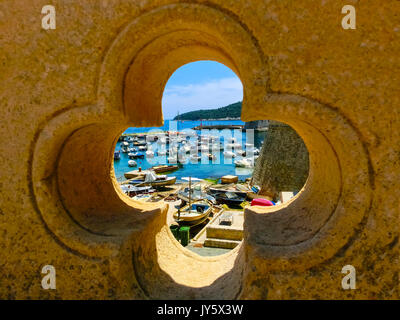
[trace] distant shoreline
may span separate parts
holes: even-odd
[[[239,118],[227,118],[211,119],[204,119],[188,120],[169,120],[172,121],[224,121],[241,120],[240,116]]]

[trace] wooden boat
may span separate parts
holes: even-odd
[[[175,184],[177,178],[175,177],[167,177],[167,178],[145,183],[144,185],[151,185],[153,187],[161,187]]]
[[[234,193],[241,197],[245,198],[246,197],[248,193],[252,191],[247,185],[244,185],[232,183],[233,184],[221,185],[213,185],[209,187],[208,191],[214,196],[219,194],[223,194],[227,192]]]
[[[169,172],[177,170],[179,168],[178,165],[161,165],[157,166],[154,166],[150,169],[157,173]]]
[[[151,186],[147,186],[137,187],[132,185],[126,184],[122,185],[121,186],[122,191],[128,195],[130,197],[132,197],[143,194],[147,194],[155,192],[155,189],[151,189],[153,188]]]
[[[146,177],[145,179],[134,180],[134,179],[129,181],[129,183],[138,186],[147,186],[158,187],[162,187],[175,184],[176,182],[176,177],[158,176],[157,176],[156,180],[152,181],[146,181]]]
[[[230,207],[240,207],[240,204],[246,200],[246,197],[241,196],[236,193],[228,192],[224,193],[216,194],[215,197],[218,204],[225,204],[229,206]]]
[[[203,200],[201,201],[197,201],[187,205],[180,209],[175,212],[173,216],[176,221],[181,225],[195,226],[205,221],[208,217],[212,211],[212,204],[207,201]]]

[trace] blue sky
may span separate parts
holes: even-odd
[[[171,119],[177,115],[177,112],[182,113],[195,110],[204,109],[211,109],[225,106],[232,103],[242,100],[243,94],[242,83],[233,71],[225,66],[219,63],[211,61],[199,61],[191,63],[185,65],[175,71],[168,81],[165,88],[162,101],[164,119]]]

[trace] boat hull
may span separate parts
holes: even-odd
[[[202,202],[197,202],[197,204],[202,204],[208,206],[208,207],[203,213],[199,213],[194,215],[185,215],[185,214],[189,209],[189,205],[187,205],[181,209],[181,213],[178,219],[178,214],[177,210],[173,215],[175,220],[179,225],[194,226],[198,225],[204,222],[209,216],[212,211],[212,206],[211,204],[207,202],[201,201]],[[192,203],[192,205],[196,205],[196,201],[195,203]]]

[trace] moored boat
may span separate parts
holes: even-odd
[[[131,159],[142,158],[144,158],[144,154],[139,152],[135,152],[137,153],[130,153],[129,156]]]
[[[128,164],[130,167],[134,167],[137,166],[137,162],[134,160],[130,160],[129,159]]]
[[[148,170],[142,174],[144,174],[144,176],[138,177],[135,179],[129,181],[130,184],[133,184],[137,186],[149,186],[149,185],[153,187],[162,187],[175,184],[176,182],[176,178],[175,176],[171,177],[169,177],[165,175],[156,175],[154,171],[150,170]]]
[[[236,167],[250,168],[254,166],[254,162],[249,159],[245,158],[243,159],[237,160],[234,162]]]
[[[208,217],[212,211],[212,207],[211,203],[205,200],[196,201],[187,205],[182,208],[178,209],[173,215],[174,219],[181,225],[195,226],[205,221]]]
[[[154,166],[150,169],[157,173],[169,172],[177,170],[180,167],[177,165],[161,165],[157,166]]]
[[[240,207],[240,204],[246,200],[246,197],[241,196],[237,193],[231,192],[226,192],[224,193],[220,193],[215,195],[216,200],[218,204],[225,204],[229,206],[230,207]]]

